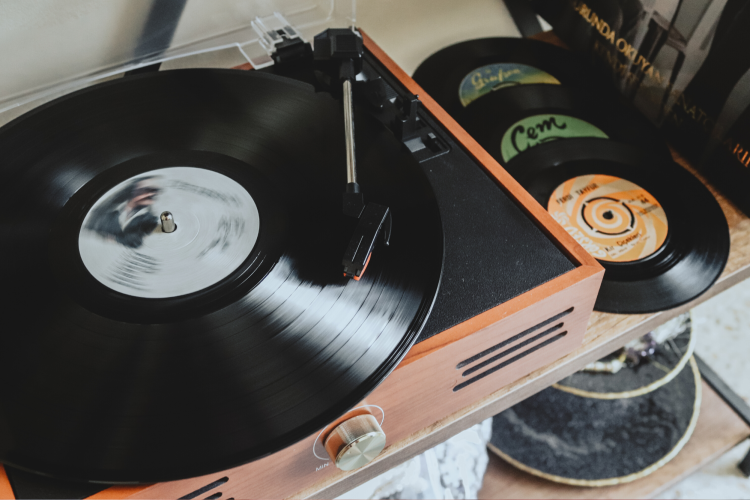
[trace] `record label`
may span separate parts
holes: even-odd
[[[477,68],[464,77],[459,86],[459,97],[461,104],[465,107],[475,100],[492,91],[500,89],[508,86],[524,84],[560,84],[559,80],[548,73],[532,66],[515,63],[494,63]]]
[[[539,114],[524,118],[511,125],[503,135],[501,142],[501,154],[504,161],[509,161],[519,154],[540,144],[561,139],[578,138],[598,138],[609,139],[608,135],[597,127],[583,120],[571,116],[556,114]]]
[[[192,167],[171,167],[150,171],[122,182],[105,193],[92,207],[83,221],[78,240],[81,258],[88,271],[105,286],[127,295],[144,298],[169,298],[194,293],[215,284],[236,270],[252,251],[259,234],[260,220],[258,209],[251,195],[239,183],[214,171]],[[173,232],[164,232],[160,216],[165,212],[171,213],[176,227]]]
[[[555,189],[548,201],[548,211],[594,258],[609,262],[631,262],[645,258],[655,253],[665,242],[668,230],[668,224],[665,212],[659,202],[643,188],[627,180],[607,175],[583,175],[567,180]]]

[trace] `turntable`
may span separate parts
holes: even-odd
[[[2,169],[3,283],[11,292],[2,308],[9,325],[0,338],[0,369],[7,380],[0,412],[0,456],[17,496],[74,496],[152,498],[285,497],[300,494],[312,483],[369,464],[386,446],[433,424],[579,347],[604,271],[542,208],[363,32],[323,29],[354,18],[335,5],[333,19],[301,10],[255,17],[251,24],[257,43],[238,44],[250,63],[237,70],[146,71],[88,87],[37,107],[0,129],[0,152],[6,160]],[[163,39],[138,59],[90,72],[87,78],[153,64],[185,53],[250,39],[241,29],[208,41],[192,32],[192,46]],[[58,80],[47,86],[45,97],[72,87]],[[6,103],[23,104],[27,98],[9,91]],[[201,13],[185,11],[188,21]]]

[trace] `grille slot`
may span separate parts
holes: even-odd
[[[223,477],[180,498],[179,500],[191,500],[199,496],[228,482],[229,478],[227,477]],[[218,492],[207,497],[211,499],[216,499],[221,496],[221,492]]]
[[[517,351],[522,349],[526,346],[562,328],[564,323],[561,322],[537,335],[526,340],[472,367],[463,372],[462,375],[464,377],[476,372],[500,359],[501,359]]]
[[[564,337],[567,333],[567,330],[560,333],[529,349],[503,362],[491,367],[478,375],[466,381],[456,385],[452,390],[455,392],[483,378],[536,351]]]
[[[522,332],[481,352],[459,363],[456,367],[456,369],[460,369],[518,340],[536,331],[573,312],[574,306]]]

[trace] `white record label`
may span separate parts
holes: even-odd
[[[258,238],[260,222],[257,206],[248,191],[232,179],[214,171],[192,167],[170,167],[147,172],[127,180],[112,188],[94,204],[84,220],[79,235],[79,249],[84,265],[99,282],[116,291],[132,296],[146,298],[168,298],[194,293],[215,284],[236,270],[250,254]],[[176,229],[169,233],[163,231],[160,216],[164,212],[171,212]]]

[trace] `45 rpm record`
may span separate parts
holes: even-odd
[[[415,341],[433,305],[442,267],[442,230],[436,200],[419,165],[379,122],[362,110],[355,112],[359,179],[368,200],[390,207],[394,219],[389,247],[379,244],[361,281],[342,277],[341,259],[355,222],[342,213],[341,199],[347,177],[341,103],[307,85],[273,75],[229,70],[185,70],[146,74],[104,83],[49,103],[0,129],[0,191],[1,279],[6,293],[1,308],[4,325],[0,334],[0,374],[5,381],[0,408],[0,462],[64,479],[113,483],[154,482],[197,476],[231,468],[284,448],[321,429],[365,397],[394,368]]]
[[[590,88],[599,87],[600,78],[590,68],[581,57],[572,52],[541,41],[527,39],[498,37],[471,40],[455,44],[440,50],[422,62],[413,75],[414,80],[439,103],[447,112],[455,117],[458,112],[473,101],[492,92],[513,86],[539,83],[553,85],[577,86]]]
[[[697,297],[711,286],[724,269],[729,254],[729,232],[727,222],[717,201],[702,183],[679,165],[656,158],[630,146],[602,139],[573,139],[540,144],[506,164],[506,169],[605,269],[604,280],[595,304],[597,310],[615,313],[648,313],[676,307]]]
[[[588,89],[538,84],[513,86],[503,91],[489,94],[471,104],[465,109],[456,114],[457,121],[494,157],[503,164],[541,144],[553,141],[574,138],[606,138],[636,146],[660,158],[672,159],[669,150],[655,126],[635,110],[620,104],[614,97]]]

